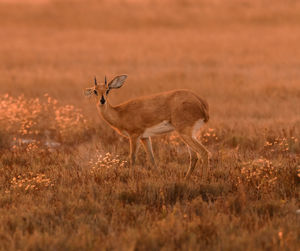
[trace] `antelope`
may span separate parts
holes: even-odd
[[[129,153],[130,166],[133,168],[135,164],[135,158],[139,143],[141,142],[153,166],[157,167],[153,153],[151,137],[154,136],[176,131],[183,142],[187,145],[190,156],[190,166],[184,178],[189,178],[193,171],[198,160],[198,154],[202,156],[203,163],[208,166],[211,155],[207,148],[201,142],[197,140],[197,132],[209,119],[208,105],[206,101],[199,97],[194,93],[188,90],[181,89],[164,92],[152,95],[133,99],[116,106],[111,105],[108,98],[111,90],[122,87],[128,75],[120,75],[113,78],[108,84],[106,77],[104,83],[98,84],[96,78],[93,87],[85,89],[85,96],[93,96],[96,98],[98,113],[108,124],[122,136],[129,138],[130,146],[130,155]]]

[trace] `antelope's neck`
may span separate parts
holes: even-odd
[[[118,113],[114,107],[109,104],[109,102],[107,102],[103,105],[100,104],[100,102],[97,103],[97,108],[100,115],[106,121],[111,125],[115,127],[118,121]]]

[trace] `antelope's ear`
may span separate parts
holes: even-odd
[[[87,96],[91,96],[93,93],[94,88],[86,88],[84,91],[84,95]]]
[[[108,85],[109,89],[113,89],[120,88],[124,83],[127,77],[127,75],[122,75],[115,77]]]

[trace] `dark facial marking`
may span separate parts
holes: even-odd
[[[94,94],[98,96],[98,94],[97,90],[94,90]]]
[[[111,89],[107,89],[106,91],[106,95],[108,95],[110,90]]]
[[[101,104],[105,104],[106,100],[105,101],[103,94],[100,100]]]

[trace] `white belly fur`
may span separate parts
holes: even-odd
[[[148,137],[157,135],[165,133],[171,132],[175,129],[174,128],[169,122],[169,121],[166,120],[154,126],[147,128],[142,135],[142,138],[146,138]]]
[[[197,134],[199,130],[202,126],[204,123],[205,122],[201,119],[197,120],[199,121],[196,121],[193,127],[192,133],[192,137],[195,139],[197,138]]]

